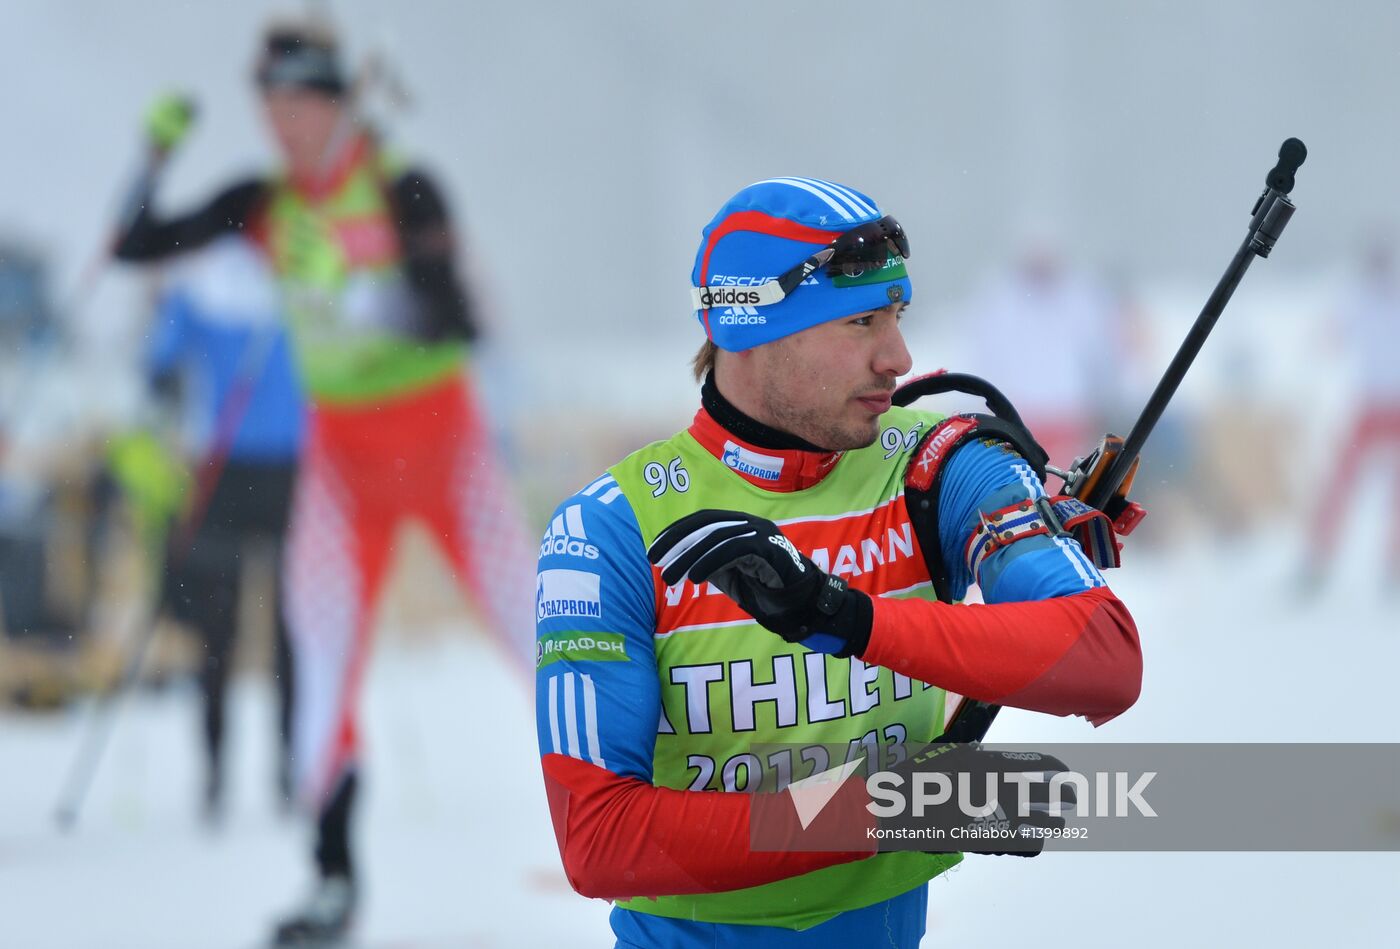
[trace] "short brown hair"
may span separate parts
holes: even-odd
[[[713,370],[718,348],[711,340],[707,339],[696,353],[692,360],[692,370],[697,381],[703,381],[704,377]]]

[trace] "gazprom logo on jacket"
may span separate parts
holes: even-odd
[[[764,480],[777,481],[781,476],[784,460],[778,456],[772,456],[752,451],[731,441],[726,440],[722,459],[725,465],[735,470]]]
[[[537,621],[561,617],[601,618],[600,577],[596,574],[583,571],[560,569],[540,570],[537,576]]]

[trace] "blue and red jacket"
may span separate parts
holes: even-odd
[[[547,792],[563,862],[571,884],[583,895],[610,899],[743,889],[869,856],[863,853],[750,852],[749,815],[756,795],[671,789],[652,785],[652,756],[658,733],[660,687],[653,655],[657,613],[653,577],[636,517],[614,478],[604,475],[559,505],[543,538],[540,561],[542,603],[567,605],[538,611],[539,641],[564,632],[592,632],[624,637],[627,662],[563,659],[541,665],[537,673],[537,723]],[[972,577],[963,553],[981,515],[1045,493],[1027,463],[1003,445],[972,439],[947,458],[938,498],[940,541],[955,599],[977,581],[986,605],[967,606],[877,596],[871,640],[861,659],[962,695],[1058,715],[1081,714],[1100,724],[1134,704],[1141,682],[1141,651],[1132,618],[1075,540],[1066,537],[1032,536],[995,551]],[[694,922],[614,908],[612,922],[619,946],[796,947],[867,945],[917,946],[925,927],[927,888],[925,884],[874,906],[848,911],[809,929]],[[826,466],[814,453],[758,446],[725,431],[725,438],[753,451],[786,457],[789,470],[823,472]],[[703,408],[691,431],[702,444],[712,443],[698,431],[719,427]],[[565,580],[575,598],[560,599]],[[590,616],[593,601],[605,607]]]

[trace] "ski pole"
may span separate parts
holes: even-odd
[[[149,198],[174,149],[175,143],[195,120],[198,114],[196,103],[186,96],[172,100],[170,119],[184,126],[176,133],[172,128],[170,140],[149,142],[141,164],[121,200],[114,223],[104,238],[89,256],[82,267],[67,306],[61,311],[74,317],[84,309],[106,271],[119,240],[136,218]]]
[[[65,830],[74,826],[116,720],[120,702],[136,685],[158,626],[161,579],[171,567],[180,566],[191,553],[257,385],[279,338],[281,328],[275,323],[260,332],[244,349],[237,368],[237,373],[216,420],[214,441],[199,465],[188,513],[174,528],[173,537],[152,586],[149,615],[139,628],[138,637],[120,676],[106,691],[95,707],[61,793],[55,813],[56,822]],[[158,552],[149,559],[160,559]]]
[[[1280,146],[1277,165],[1266,175],[1266,187],[1255,203],[1247,235],[1198,316],[1106,473],[1090,488],[1084,501],[1101,510],[1109,503],[1132,470],[1140,452],[1254,258],[1268,256],[1296,208],[1288,197],[1294,185],[1294,175],[1308,154],[1304,145],[1298,138],[1289,138]],[[959,742],[982,741],[1000,709],[996,704],[965,698],[959,705],[940,740]]]

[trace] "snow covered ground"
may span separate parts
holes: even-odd
[[[183,687],[141,697],[127,706],[77,832],[65,836],[54,829],[50,811],[82,717],[0,717],[0,945],[20,949],[254,947],[307,882],[304,830],[275,812],[271,791],[271,697],[261,683],[244,682],[235,693],[232,808],[223,830],[209,832],[197,822],[196,695]],[[542,793],[529,698],[490,648],[463,629],[445,629],[435,644],[410,646],[387,636],[369,675],[365,718],[369,761],[360,841],[367,893],[359,944],[373,948],[610,946],[606,904],[574,896],[562,878]],[[1135,710],[1096,733],[1081,721],[1007,712],[992,733],[1007,740],[1400,741],[1391,687],[1400,659],[1400,629],[1377,595],[1378,579],[1361,559],[1316,601],[1302,602],[1284,591],[1295,551],[1287,536],[1273,536],[1231,553],[1213,548],[1138,557],[1113,580],[1138,617],[1147,655],[1145,689]],[[1174,946],[1182,944],[1371,945],[1385,943],[1399,921],[1400,854],[1146,854],[1055,854],[1032,860],[974,857],[931,887],[928,945],[1021,946],[1029,939],[1087,946]]]
[[[0,840],[0,946],[34,948],[254,947],[308,883],[308,837],[299,822],[278,815],[272,795],[272,692],[250,680],[234,692],[230,813],[222,829],[212,832],[198,822],[197,694],[179,687],[128,704],[77,831],[61,835],[51,820],[54,797],[75,746],[81,712],[52,720],[0,719],[0,773],[6,774]],[[459,636],[433,648],[386,645],[372,665],[364,717],[369,756],[359,843],[367,893],[360,932],[367,947],[607,945],[606,906],[579,899],[569,889],[558,867],[535,751],[532,704],[489,647]]]

